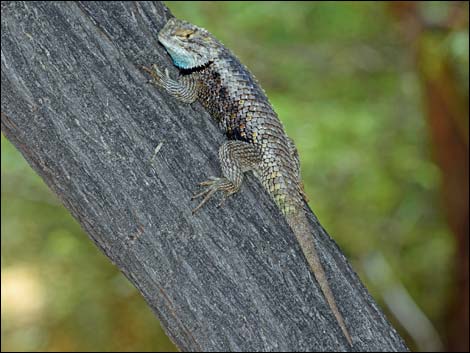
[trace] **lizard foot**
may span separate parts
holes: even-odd
[[[145,66],[141,66],[141,69],[145,71],[150,74],[152,78],[153,79],[148,82],[159,86],[163,86],[165,82],[171,81],[171,79],[167,68],[165,68],[164,73],[156,64],[152,64],[150,69],[149,68]]]
[[[200,186],[207,186],[203,191],[192,196],[191,200],[194,200],[200,197],[203,197],[202,201],[199,204],[192,212],[194,214],[207,203],[208,200],[212,197],[215,192],[219,190],[224,191],[224,194],[222,199],[218,206],[219,207],[223,205],[227,197],[237,192],[238,190],[232,182],[227,179],[223,177],[210,177],[210,180],[199,183]]]

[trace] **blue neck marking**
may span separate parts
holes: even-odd
[[[176,57],[172,57],[174,63],[177,67],[184,68],[188,68],[190,66],[188,62],[184,61],[184,59],[180,57],[174,58]]]
[[[180,68],[186,69],[192,67],[190,58],[185,57],[180,54],[170,50],[168,50],[171,57],[175,65]]]

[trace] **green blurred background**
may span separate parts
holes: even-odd
[[[258,78],[299,150],[305,187],[313,210],[347,256],[371,293],[413,350],[468,350],[468,2],[387,3],[383,2],[353,3],[300,2],[279,3],[259,2],[165,2],[175,15],[210,30],[244,62]],[[1,282],[1,351],[91,351],[158,351],[175,350],[142,298],[123,276],[92,243],[60,203],[2,134],[1,147]]]

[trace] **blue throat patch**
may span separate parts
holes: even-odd
[[[180,68],[186,69],[191,67],[191,62],[188,58],[181,55],[173,51],[169,50],[168,51],[175,65]]]

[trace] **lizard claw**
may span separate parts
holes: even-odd
[[[150,69],[149,68],[145,66],[141,66],[141,69],[148,73],[151,77],[152,79],[146,82],[149,83],[155,84],[158,85],[162,85],[166,80],[167,82],[170,78],[169,73],[167,68],[165,68],[164,73],[156,64],[152,64]]]
[[[192,199],[203,195],[206,194],[202,201],[199,204],[196,208],[192,210],[192,214],[194,214],[206,204],[206,203],[212,196],[217,190],[217,188],[208,188],[199,194],[194,196],[193,197]]]
[[[200,186],[209,186],[213,184],[218,180],[216,179],[221,179],[213,176],[212,176],[208,178],[211,180],[204,181],[197,184]]]
[[[206,204],[208,200],[212,197],[215,192],[219,190],[225,191],[223,197],[221,201],[217,207],[221,207],[224,203],[227,197],[234,193],[233,188],[233,184],[228,180],[226,178],[210,177],[210,180],[199,183],[200,186],[206,186],[206,188],[201,192],[193,195],[191,198],[191,201],[200,197],[203,197],[202,201],[199,204],[192,212],[194,214]]]
[[[154,71],[153,73],[152,69],[147,67],[143,65],[139,65],[139,68],[144,71],[151,75],[152,77],[153,78],[148,80],[147,79],[146,84],[154,84],[155,82]]]
[[[195,194],[191,197],[191,200],[194,200],[198,198],[203,196],[210,191],[210,188],[207,188],[202,191],[202,192]]]

